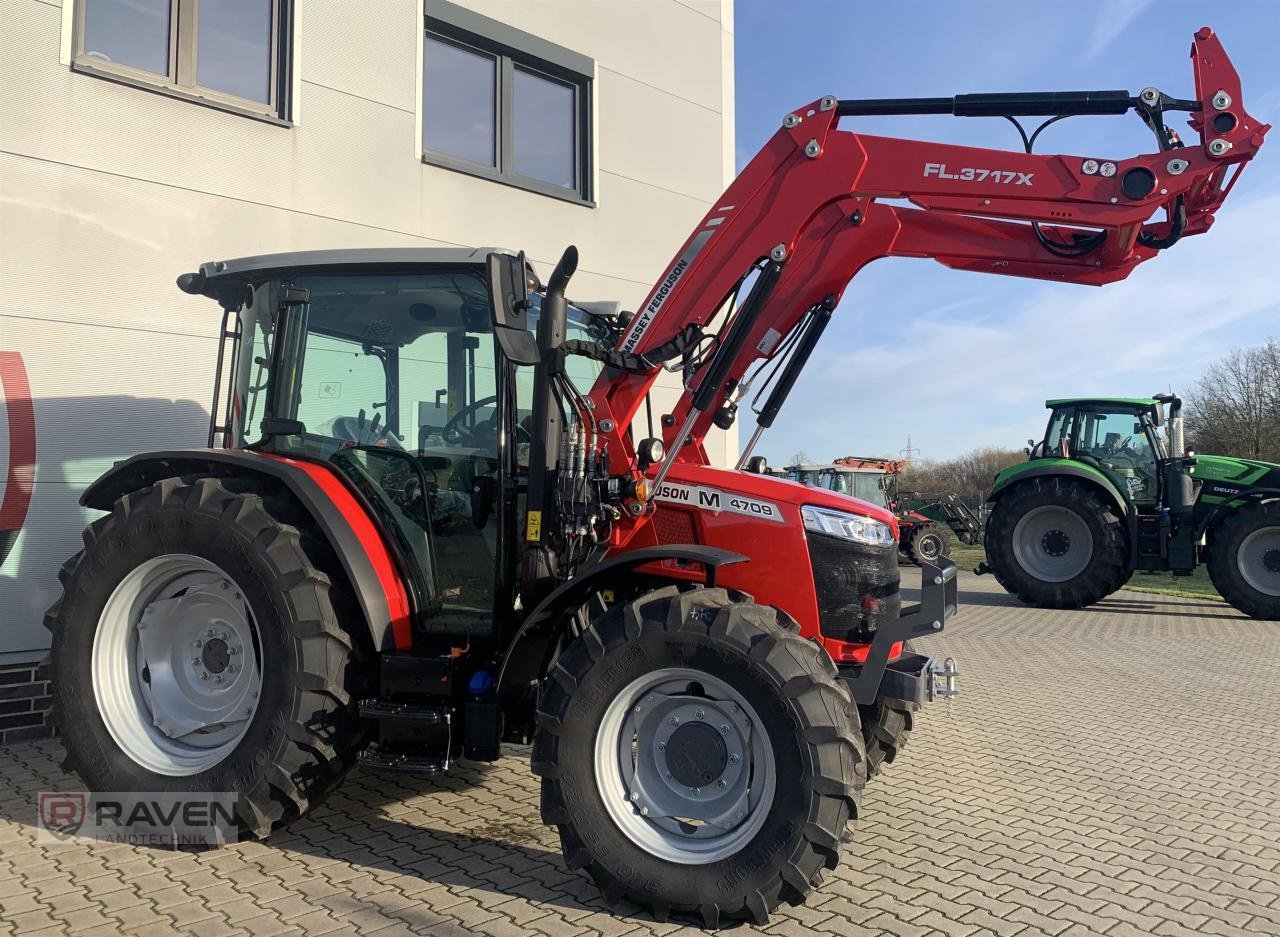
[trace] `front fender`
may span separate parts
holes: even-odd
[[[1076,478],[1090,483],[1101,489],[1106,494],[1123,516],[1128,514],[1128,500],[1105,474],[1099,470],[1072,460],[1056,459],[1037,459],[1005,469],[998,473],[987,501],[993,504],[1014,485],[1033,478],[1049,476]]]
[[[369,629],[374,649],[389,650],[408,647],[411,639],[404,574],[380,537],[360,501],[330,468],[319,463],[302,463],[240,449],[163,450],[135,456],[117,464],[82,492],[81,505],[108,512],[120,496],[149,486],[163,479],[188,474],[263,478],[282,485],[308,513],[331,546],[344,569]]]
[[[580,608],[596,593],[630,577],[638,567],[663,560],[675,559],[704,564],[707,569],[707,584],[714,585],[714,573],[718,567],[747,561],[749,557],[723,549],[703,545],[687,544],[649,547],[628,551],[603,560],[556,588],[529,614],[512,639],[497,678],[497,691],[531,682],[541,676],[548,655],[566,625],[566,615]]]

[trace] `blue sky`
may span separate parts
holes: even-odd
[[[1233,347],[1255,344],[1280,333],[1280,173],[1280,130],[1274,130],[1207,234],[1185,240],[1120,283],[1098,289],[951,271],[931,260],[889,259],[870,264],[850,285],[831,325],[779,417],[756,451],[778,465],[799,449],[822,461],[846,454],[894,454],[906,445],[907,434],[924,457],[944,458],[984,444],[1017,447],[1043,431],[1045,398],[1090,393],[1133,395],[1190,388],[1205,366]],[[846,98],[942,96],[968,92],[1159,88],[1181,98],[1195,93],[1188,52],[1193,32],[1205,24],[1216,29],[1242,78],[1246,107],[1254,117],[1280,126],[1280,1],[1127,0],[911,2],[737,0],[736,9],[736,133],[740,168],[773,133],[788,110],[827,93]],[[1046,130],[1036,152],[1128,157],[1155,148],[1151,134],[1133,114],[1123,117],[1072,118]],[[844,120],[843,129],[1016,150],[1021,144],[1005,120],[925,117]],[[755,428],[748,412],[740,423],[743,442]],[[1195,138],[1178,116],[1173,125]]]

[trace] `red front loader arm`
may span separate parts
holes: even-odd
[[[674,459],[705,464],[704,438],[718,410],[732,398],[749,366],[778,352],[791,331],[815,308],[832,309],[853,276],[872,260],[887,256],[930,257],[953,268],[1095,285],[1117,281],[1180,237],[1205,232],[1242,168],[1257,152],[1269,127],[1243,109],[1239,78],[1216,36],[1207,26],[1195,34],[1192,49],[1197,99],[1181,102],[1150,88],[1133,98],[1126,92],[988,95],[894,101],[840,101],[826,97],[795,111],[717,201],[681,249],[630,324],[620,348],[644,356],[692,325],[704,326],[721,312],[752,268],[761,269],[753,293],[721,326],[708,364],[696,370],[673,412],[663,421],[667,454],[659,479]],[[1155,131],[1161,151],[1121,160],[1092,156],[1041,155],[863,135],[837,129],[840,117],[892,113],[945,113],[963,116],[1118,114],[1135,109]],[[627,431],[659,371],[637,373],[606,372],[591,393],[614,465],[632,464],[635,454]],[[1165,112],[1186,109],[1200,143],[1184,147],[1163,123]]]

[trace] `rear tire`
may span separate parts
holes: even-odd
[[[747,918],[761,925],[781,901],[800,905],[829,869],[835,868],[845,827],[855,818],[867,770],[857,710],[834,665],[819,645],[800,637],[793,621],[774,609],[755,605],[746,595],[721,589],[666,587],[610,609],[566,648],[543,683],[531,767],[542,778],[542,820],[558,828],[567,865],[586,869],[610,902],[627,898],[649,908],[660,921],[671,915],[696,915],[709,928]],[[729,812],[736,819],[719,825],[705,823],[697,797],[729,777],[727,795],[745,797]],[[729,765],[737,746],[763,756],[741,796]],[[686,698],[704,715],[691,721],[675,707]],[[649,774],[641,767],[646,751],[664,752]],[[750,716],[750,734],[729,724],[736,716]],[[702,753],[725,748],[717,762],[702,764]],[[679,675],[653,691],[645,687],[665,675]],[[674,777],[696,763],[702,774]]]
[[[1042,608],[1075,609],[1087,607],[1117,591],[1128,580],[1127,541],[1123,519],[1116,515],[1115,506],[1092,487],[1066,478],[1049,476],[1029,480],[1000,496],[986,525],[984,545],[989,565],[1001,586],[1025,603]]]
[[[1211,531],[1208,546],[1207,566],[1211,581],[1225,600],[1244,614],[1263,620],[1280,620],[1280,500],[1267,503],[1247,505],[1237,510]]]
[[[269,497],[239,481],[208,478],[171,478],[118,499],[111,513],[94,522],[84,533],[85,547],[59,571],[64,593],[44,619],[53,637],[50,663],[54,719],[68,753],[64,766],[74,770],[91,790],[232,792],[237,796],[236,815],[243,832],[257,838],[311,809],[348,770],[366,740],[355,707],[366,677],[353,638],[342,626],[362,620],[327,541],[291,523],[302,511],[286,499]],[[261,678],[230,718],[185,732],[217,676],[232,685],[246,678],[251,654]],[[189,638],[207,623],[226,640],[210,658]],[[219,739],[233,720],[248,716],[210,755],[206,739]],[[143,633],[138,624],[152,611],[164,630]],[[173,666],[152,672],[153,657]],[[238,632],[235,608],[244,609]],[[252,640],[241,640],[247,621]],[[217,604],[234,595],[234,604]]]
[[[950,549],[949,539],[945,531],[935,525],[928,525],[919,528],[914,534],[909,545],[909,558],[913,564],[920,566],[927,562],[931,563],[935,562],[940,558],[949,555]]]

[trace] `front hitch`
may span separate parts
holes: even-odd
[[[937,695],[933,688],[932,660],[915,654],[904,654],[890,664],[889,655],[893,645],[911,638],[940,633],[958,610],[957,566],[944,555],[934,563],[923,563],[921,567],[922,578],[919,603],[905,608],[896,620],[881,623],[877,629],[866,660],[853,674],[845,678],[856,703],[868,706],[881,697],[891,697],[917,703],[927,702]]]

